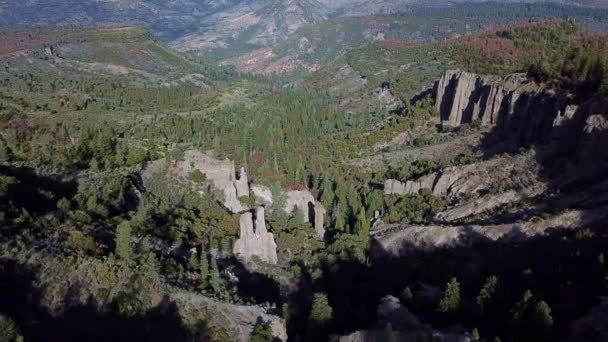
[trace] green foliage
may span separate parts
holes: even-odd
[[[200,281],[199,288],[201,291],[205,291],[209,285],[210,275],[209,267],[209,263],[207,255],[204,249],[201,249],[200,259],[199,274],[199,279]]]
[[[208,282],[209,286],[215,295],[221,296],[225,294],[225,289],[223,280],[221,277],[217,262],[215,258],[211,257],[209,277]]]
[[[205,182],[206,180],[206,176],[200,170],[196,169],[191,172],[190,171],[189,178],[190,180],[198,184],[201,184]]]
[[[115,251],[116,255],[120,257],[123,260],[129,260],[132,255],[132,247],[131,243],[132,229],[130,221],[122,221],[117,227],[116,232],[116,236],[115,245],[116,243]]]
[[[272,331],[270,325],[262,321],[258,320],[251,333],[249,337],[249,342],[272,342],[273,340]]]
[[[409,304],[413,301],[414,297],[414,296],[410,288],[411,287],[406,287],[402,292],[400,297],[401,301],[405,304]]]
[[[309,319],[316,324],[322,326],[329,323],[329,322],[333,317],[333,310],[329,303],[326,295],[322,293],[315,293],[313,299],[311,311]]]
[[[4,315],[0,314],[0,340],[8,342],[24,342],[23,338],[20,334],[20,331],[18,327],[11,319]]]
[[[76,230],[72,230],[74,231],[70,231],[68,240],[69,244],[73,249],[79,253],[94,254],[98,252],[99,248],[97,244],[94,239],[80,231]]]
[[[479,294],[476,298],[476,302],[479,307],[481,311],[484,311],[487,307],[491,305],[497,290],[498,282],[498,278],[494,276],[491,276],[487,278],[485,283]]]
[[[443,210],[447,207],[447,200],[444,198],[435,197],[428,191],[423,190],[420,194],[416,194],[401,196],[390,196],[386,197],[386,205],[388,208],[386,220],[391,223],[398,223],[402,222],[407,223],[421,223],[434,214]]]
[[[455,313],[459,310],[461,302],[461,293],[460,284],[456,278],[451,278],[449,282],[447,283],[438,307],[438,311],[442,313]]]

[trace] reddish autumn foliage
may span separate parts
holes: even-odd
[[[468,47],[479,50],[489,57],[498,57],[511,59],[520,56],[523,50],[517,48],[514,41],[506,38],[490,37],[469,37],[463,40],[463,45]]]

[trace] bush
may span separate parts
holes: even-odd
[[[1,314],[0,315],[0,341],[13,342],[22,342],[23,338],[20,334],[19,328],[17,326],[11,319]]]

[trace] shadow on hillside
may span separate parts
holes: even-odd
[[[71,289],[63,300],[66,304],[64,312],[53,314],[43,305],[40,291],[33,286],[35,279],[36,270],[29,269],[25,266],[12,262],[3,262],[0,274],[0,311],[13,319],[21,329],[26,341],[166,341],[203,340],[208,329],[203,321],[197,328],[196,336],[183,325],[176,304],[165,297],[160,304],[144,313],[131,316],[125,316],[112,309],[100,311],[97,304],[93,298],[89,298],[86,305],[76,303],[75,297],[78,293],[78,289]]]
[[[516,154],[522,149],[532,149],[535,153],[535,158],[540,166],[540,175],[549,187],[549,190],[566,192],[577,191],[602,179],[608,169],[608,128],[605,124],[608,120],[608,99],[592,99],[570,108],[565,101],[554,95],[547,94],[533,95],[524,94],[514,103],[513,117],[506,117],[508,101],[504,100],[495,127],[482,138],[481,151],[486,159],[501,153]],[[555,116],[558,111],[561,115]]]
[[[77,193],[77,185],[75,181],[65,181],[58,179],[37,174],[34,169],[25,167],[16,167],[0,165],[0,175],[14,177],[19,184],[7,193],[7,199],[15,204],[16,207],[22,207],[34,214],[43,214],[56,209],[56,203],[61,197],[71,198]],[[48,196],[45,194],[53,194],[53,197]]]
[[[530,290],[536,299],[548,301],[552,310],[555,337],[565,337],[568,333],[573,320],[580,318],[597,302],[598,296],[606,292],[604,279],[608,268],[597,259],[608,244],[608,233],[598,230],[593,238],[580,240],[574,238],[574,232],[551,228],[546,235],[530,239],[520,230],[515,228],[501,239],[494,241],[466,227],[452,247],[423,250],[405,241],[397,248],[400,256],[394,258],[392,251],[386,251],[385,256],[376,256],[369,270],[361,266],[358,270],[346,271],[355,265],[340,266],[340,272],[336,273],[334,279],[341,279],[340,284],[349,288],[340,288],[328,282],[334,300],[338,302],[346,301],[358,292],[365,291],[367,298],[365,303],[367,310],[373,310],[382,296],[392,294],[399,297],[406,286],[412,287],[414,299],[407,307],[436,327],[446,327],[459,321],[468,329],[476,327],[490,336],[512,336],[510,321],[513,316],[513,306],[521,297],[526,290]],[[451,277],[456,277],[461,284],[463,304],[456,320],[436,311],[439,297],[421,302],[423,293],[415,287],[433,286],[440,291]],[[491,275],[498,277],[501,291],[490,312],[480,313],[475,306],[475,299],[486,280]],[[383,246],[372,238],[370,249],[382,254]],[[523,333],[519,341],[535,341]],[[351,301],[351,308],[359,304]]]

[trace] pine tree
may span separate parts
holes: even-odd
[[[476,328],[474,328],[471,333],[472,337],[477,341],[480,339],[480,335],[478,329]]]
[[[403,291],[401,295],[401,299],[404,304],[410,304],[413,299],[413,294],[410,288],[411,287],[406,287]]]
[[[332,182],[328,176],[324,176],[323,179],[320,189],[321,191],[321,195],[320,200],[322,204],[325,208],[330,208],[334,202],[335,196],[333,189],[333,185]]]
[[[438,311],[444,313],[454,313],[459,309],[461,300],[460,288],[460,284],[456,278],[451,278],[449,282],[448,282],[444,291],[443,296],[439,304]]]
[[[202,292],[203,291],[208,287],[209,283],[209,264],[208,260],[207,255],[204,249],[203,250],[202,248],[200,257],[199,274],[200,283],[199,288]]]
[[[211,288],[215,294],[220,294],[222,291],[223,287],[223,283],[220,274],[218,266],[215,258],[211,256],[211,271],[210,269],[208,284]]]
[[[367,219],[366,214],[364,207],[360,207],[358,226],[359,227],[358,234],[359,237],[363,243],[365,248],[367,248],[369,241],[369,236],[370,226]]]
[[[333,317],[333,309],[329,304],[328,299],[326,295],[322,293],[316,293],[314,296],[312,307],[310,315],[310,320],[315,323],[320,325],[324,325],[330,321]]]
[[[131,238],[132,230],[131,225],[129,221],[123,221],[117,227],[115,252],[121,259],[126,260],[130,260],[132,252],[131,242]]]
[[[484,285],[476,299],[476,301],[481,311],[484,311],[492,301],[496,291],[498,280],[496,276],[491,276],[487,278],[487,279]]]
[[[259,319],[251,333],[249,338],[249,342],[269,342],[273,341],[272,331],[269,325],[261,320]]]
[[[534,325],[538,334],[537,341],[550,341],[552,336],[553,323],[553,319],[551,315],[551,309],[545,301],[541,301],[536,304],[534,311]]]

